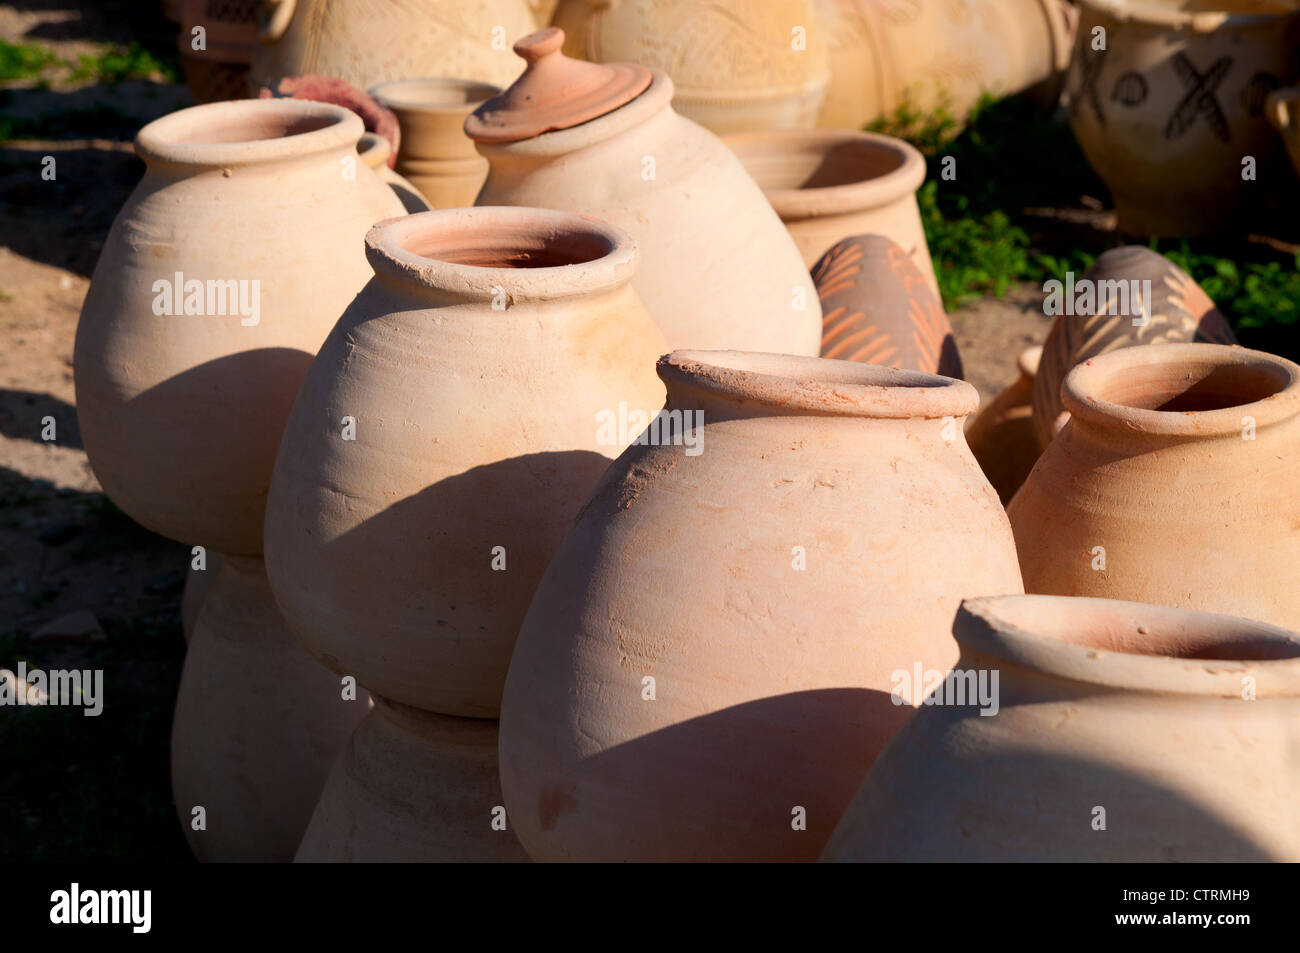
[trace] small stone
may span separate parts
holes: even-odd
[[[95,642],[105,641],[106,636],[96,616],[88,610],[78,610],[47,623],[36,630],[32,635],[32,639],[53,638],[80,639]]]

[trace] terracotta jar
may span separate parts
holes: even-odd
[[[890,366],[961,378],[963,371],[953,331],[941,303],[906,251],[884,235],[860,235],[837,242],[819,259],[812,272],[823,310],[822,356]]]
[[[1006,96],[1032,89],[1046,102],[1055,102],[1069,57],[1076,15],[1072,6],[1062,0],[905,0],[896,3],[877,0],[817,0],[816,6],[830,46],[831,79],[818,125],[854,130],[882,117],[891,117],[901,108],[927,115],[941,108],[962,120],[985,92]]]
[[[249,65],[258,42],[258,15],[262,0],[180,0],[178,10],[181,28],[177,40],[181,63],[187,83],[195,102],[200,104],[247,97]],[[201,41],[194,31],[202,27]],[[202,49],[194,45],[201,42]]]
[[[382,82],[431,74],[458,76],[498,84],[508,82],[518,68],[510,55],[510,44],[538,27],[527,0],[432,0],[264,0],[259,49],[252,60],[251,79],[258,86],[285,75],[319,73],[336,76],[363,90]]]
[[[966,430],[966,439],[977,461],[1004,504],[1008,503],[1024,482],[1040,454],[1032,418],[1032,394],[1042,351],[1041,346],[1034,346],[1021,353],[1017,361],[1018,379],[973,416]]]
[[[1086,361],[1068,375],[1061,389],[1071,420],[1051,443],[1008,508],[1028,592],[1098,596],[1213,611],[1300,629],[1300,590],[1291,583],[1300,554],[1300,500],[1293,492],[1295,467],[1300,460],[1300,367],[1282,358],[1237,347],[1203,344],[1171,344],[1158,347],[1127,348]]]
[[[519,80],[501,96],[488,101],[467,120],[465,129],[491,167],[477,204],[534,206],[570,210],[604,219],[632,234],[643,259],[634,285],[672,346],[733,347],[813,356],[819,351],[821,315],[812,281],[798,251],[763,195],[733,154],[711,133],[676,114],[670,106],[674,86],[665,73],[625,64],[598,65],[567,59],[560,51],[563,33],[553,27],[522,40],[515,48],[529,65]]]
[[[496,720],[455,718],[422,711],[377,698],[374,709],[346,744],[329,777],[295,858],[299,862],[448,862],[527,861],[527,857],[511,829],[500,791],[497,764],[497,724]]]
[[[145,162],[146,174],[116,218],[96,267],[78,324],[74,358],[79,423],[90,462],[107,495],[132,518],[160,534],[227,554],[260,555],[264,504],[277,445],[299,384],[333,320],[367,280],[361,240],[374,220],[402,213],[402,206],[388,188],[355,156],[363,122],[344,108],[305,101],[272,99],[218,103],[181,110],[142,128],[136,149]],[[193,282],[202,283],[202,297],[185,289]]]
[[[501,724],[501,782],[514,828],[533,860],[808,860],[815,859],[872,760],[911,712],[912,695],[895,678],[914,669],[946,671],[957,656],[949,622],[961,597],[1023,591],[1005,513],[963,441],[961,422],[978,404],[975,389],[962,381],[865,364],[768,354],[679,351],[659,360],[669,415],[654,441],[630,447],[608,472],[553,558],[521,630],[506,685]]]
[[[925,179],[926,167],[922,156],[912,145],[893,137],[864,132],[811,130],[739,134],[724,139],[754,178],[792,235],[809,268],[836,243],[854,235],[871,234],[887,236],[909,254],[937,298],[939,293],[915,194]]]
[[[1120,231],[1133,234],[1174,236],[1216,235],[1248,228],[1274,163],[1277,139],[1264,114],[1267,93],[1298,79],[1294,50],[1300,42],[1300,11],[1284,0],[1221,0],[1215,3],[1189,3],[1184,0],[1081,0],[1082,15],[1069,75],[1070,121],[1081,148],[1114,197]],[[1093,33],[1099,28],[1105,31],[1105,50],[1094,49]]]
[[[830,77],[825,33],[817,27],[813,0],[659,0],[637,3],[618,0],[562,0],[551,21],[566,32],[565,54],[596,62],[630,62],[664,71],[674,82],[673,108],[679,113],[717,133],[776,128],[811,128],[816,122]]]
[[[1119,601],[1012,595],[964,602],[952,631],[961,647],[960,678],[950,677],[936,703],[920,709],[876,762],[823,854],[824,860],[876,862],[1235,862],[1300,860],[1300,811],[1294,795],[1300,783],[1295,730],[1300,721],[1300,635],[1238,618]],[[996,674],[996,710],[964,701],[958,690]]]
[[[365,133],[358,143],[358,155],[383,181],[387,183],[402,204],[405,211],[412,214],[431,210],[430,202],[413,184],[400,174],[389,167],[389,159],[391,155],[391,146],[387,139],[376,133]]]
[[[1272,92],[1266,100],[1266,115],[1281,134],[1293,166],[1300,174],[1300,100],[1300,87],[1292,86]]]
[[[376,275],[344,312],[304,382],[282,442],[267,507],[266,558],[276,598],[299,637],[326,664],[388,699],[448,715],[495,718],[514,640],[537,582],[578,508],[624,444],[602,440],[601,413],[618,414],[621,406],[653,416],[664,394],[651,369],[664,341],[631,287],[638,253],[625,232],[572,214],[535,209],[478,208],[432,212],[379,224],[366,237],[366,252]]]
[[[347,698],[340,678],[319,665],[291,636],[275,606],[260,559],[228,556],[222,563],[205,598],[185,661],[172,730],[171,767],[176,809],[190,846],[201,861],[284,862],[292,860],[337,753],[370,707],[364,689]]]
[[[399,81],[377,85],[370,92],[396,114],[402,130],[402,144],[399,150],[397,171],[411,181],[436,209],[472,206],[487,175],[488,164],[462,130],[465,119],[483,102],[502,91],[499,87],[474,81],[448,78],[430,78]]]
[[[1154,250],[1141,246],[1122,246],[1102,253],[1078,282],[1060,282],[1049,291],[1043,308],[1055,318],[1043,349],[1033,390],[1033,425],[1040,450],[1048,444],[1069,418],[1061,399],[1061,381],[1075,365],[1106,352],[1137,345],[1191,342],[1235,344],[1237,339],[1220,311],[1190,275]]]

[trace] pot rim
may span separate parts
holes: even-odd
[[[1183,342],[1125,347],[1084,361],[1069,372],[1061,384],[1061,402],[1075,420],[1103,428],[1150,435],[1200,438],[1241,433],[1245,416],[1253,418],[1256,429],[1279,422],[1300,413],[1300,366],[1282,357],[1233,345]],[[1095,396],[1120,377],[1130,381],[1144,369],[1182,364],[1190,372],[1221,367],[1244,367],[1254,369],[1276,381],[1277,390],[1265,397],[1211,410],[1182,410],[1168,411],[1139,408]]]
[[[951,629],[960,646],[1044,675],[1113,689],[1242,699],[1243,677],[1252,676],[1257,697],[1300,697],[1300,635],[1272,624],[1196,610],[1090,597],[1018,594],[963,599]],[[1120,614],[1137,634],[1138,626],[1165,627],[1190,635],[1211,635],[1222,628],[1254,637],[1254,641],[1294,650],[1290,657],[1272,658],[1216,659],[1127,652],[1071,642],[1022,617],[1035,610],[1061,602],[1070,604],[1069,618],[1055,623],[1058,632],[1086,624],[1087,612],[1106,612],[1113,623]]]
[[[204,167],[234,167],[291,160],[340,149],[354,150],[366,128],[359,116],[342,106],[292,98],[269,98],[226,101],[187,107],[152,121],[139,130],[135,140],[135,151],[146,163],[157,162]],[[236,126],[244,122],[251,130],[258,122],[272,125],[279,123],[289,130],[296,123],[320,123],[315,128],[265,137],[213,142],[186,141],[180,137],[224,124]]]
[[[756,403],[808,414],[892,419],[966,417],[979,408],[979,393],[968,382],[921,372],[826,358],[734,350],[677,349],[659,359],[656,370],[666,386],[697,390],[740,403]]]
[[[1134,22],[1182,29],[1186,28],[1198,33],[1209,33],[1227,26],[1236,27],[1260,23],[1297,15],[1300,10],[1244,12],[1235,12],[1226,10],[1196,11],[1171,8],[1152,0],[1079,0],[1080,5],[1110,16],[1122,22]]]
[[[444,114],[461,112],[467,109],[471,112],[484,101],[500,94],[503,90],[499,87],[483,81],[457,77],[433,76],[384,82],[371,86],[367,93],[394,111]],[[464,92],[467,97],[474,94],[476,98],[466,98],[460,101],[434,102],[427,98],[403,97],[403,92],[413,92],[420,89],[436,89]],[[480,98],[475,94],[478,90],[487,91]]]
[[[613,291],[630,282],[640,259],[637,247],[627,232],[599,219],[562,211],[510,206],[478,206],[428,211],[384,220],[372,226],[365,237],[366,255],[377,276],[387,276],[431,290],[474,300],[494,300],[504,294],[509,304],[590,295]],[[498,250],[505,255],[556,248],[567,239],[575,255],[595,255],[563,264],[526,267],[461,263],[409,250],[413,243],[442,242],[441,252]],[[485,243],[481,234],[490,226],[513,240]]]
[[[809,188],[796,187],[762,188],[763,192],[782,220],[787,221],[857,212],[887,206],[916,192],[926,178],[925,160],[917,149],[903,140],[884,134],[830,129],[786,129],[731,134],[721,138],[746,168],[747,149],[751,154],[796,153],[816,149],[824,151],[831,147],[854,144],[894,155],[901,160],[897,167],[882,175],[839,185]]]

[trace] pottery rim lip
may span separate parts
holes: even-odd
[[[503,293],[509,302],[551,300],[610,292],[630,283],[640,259],[637,247],[628,233],[600,219],[562,211],[510,206],[478,206],[422,212],[383,220],[372,226],[365,236],[366,255],[377,276],[385,275],[435,291],[475,300],[497,300]],[[580,246],[579,255],[591,256],[568,263],[535,267],[467,264],[412,251],[410,245],[429,241],[445,243],[447,252],[491,249],[503,253],[542,250]],[[495,229],[502,240],[483,244],[482,233]],[[535,244],[520,244],[530,236]]]
[[[432,76],[383,82],[372,86],[367,93],[392,110],[413,113],[425,113],[442,114],[472,111],[488,99],[500,94],[503,90],[499,87],[487,82],[457,77]],[[463,98],[448,98],[444,101],[437,101],[428,97],[417,95],[420,90],[437,90],[463,94]]]
[[[963,599],[951,629],[964,654],[968,649],[1040,674],[1115,690],[1242,699],[1243,676],[1254,677],[1257,697],[1300,697],[1300,634],[1263,622],[1196,610],[1099,598],[1022,594]],[[1087,624],[1087,611],[1106,612],[1112,623],[1122,613],[1134,624],[1190,630],[1210,637],[1217,628],[1252,636],[1254,643],[1277,647],[1279,657],[1227,659],[1137,653],[1099,648],[1067,640],[1042,629],[1051,627],[1051,623],[1026,622],[1022,616],[1063,601],[1071,603],[1070,621],[1056,623],[1056,628],[1070,631]]]
[[[693,389],[741,403],[755,403],[815,415],[895,419],[965,417],[977,410],[980,396],[973,386],[963,381],[916,371],[824,358],[732,350],[677,349],[657,361],[657,373],[666,386]]]
[[[1123,348],[1091,358],[1072,369],[1061,383],[1061,400],[1071,418],[1114,431],[1164,436],[1201,438],[1241,433],[1244,417],[1251,417],[1258,429],[1300,414],[1300,366],[1278,356],[1233,345],[1185,342]],[[1157,410],[1140,408],[1098,397],[1112,381],[1124,379],[1130,382],[1146,368],[1166,369],[1181,364],[1190,370],[1223,367],[1245,367],[1256,371],[1278,386],[1272,394],[1224,407],[1207,410]]]
[[[150,122],[138,132],[135,142],[136,152],[144,161],[206,167],[232,167],[291,160],[339,149],[353,150],[365,131],[364,124],[359,116],[342,106],[292,98],[270,98],[226,101],[187,107]],[[253,133],[247,138],[218,141],[186,141],[185,136],[216,128],[238,128],[242,125]],[[285,131],[278,135],[260,136],[255,133],[259,124],[283,124]],[[290,132],[295,123],[316,125],[304,131]]]
[[[918,150],[905,141],[883,134],[830,129],[788,129],[737,133],[724,136],[723,141],[745,166],[747,155],[769,155],[779,152],[794,154],[837,146],[858,146],[893,155],[899,159],[898,166],[881,175],[842,184],[807,188],[799,186],[761,189],[782,220],[788,221],[852,213],[887,206],[914,193],[923,184],[926,174],[925,160]]]
[[[1227,26],[1243,26],[1265,22],[1296,15],[1300,10],[1258,11],[1242,11],[1220,10],[1198,11],[1173,8],[1151,0],[1080,0],[1080,6],[1093,9],[1123,22],[1151,24],[1179,29],[1186,28],[1198,33],[1209,33]],[[1223,6],[1230,6],[1233,0],[1223,0]]]

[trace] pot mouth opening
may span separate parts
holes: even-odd
[[[229,166],[288,159],[356,144],[365,130],[361,119],[345,107],[305,100],[269,99],[220,102],[185,108],[144,125],[136,137],[136,150],[144,159],[194,165]]]
[[[897,419],[963,417],[978,409],[978,392],[964,381],[919,372],[842,360],[757,352],[688,349],[674,351],[658,360],[657,373],[669,388],[670,401],[674,388],[703,392],[739,403],[756,404],[803,414]]]
[[[501,88],[481,81],[447,77],[427,77],[381,83],[371,88],[369,94],[391,108],[416,109],[451,109],[481,103],[501,93]]]

